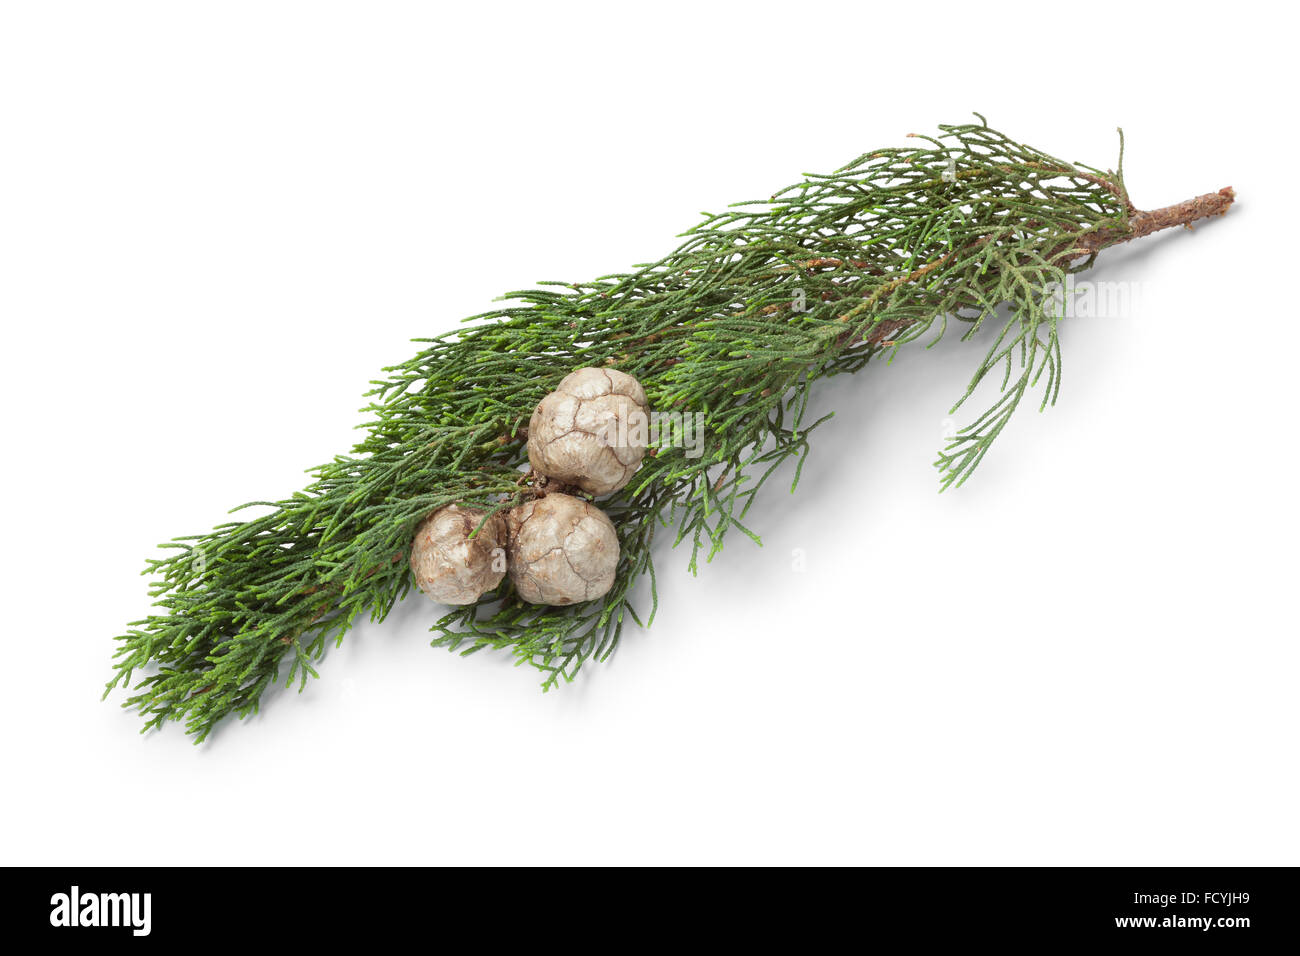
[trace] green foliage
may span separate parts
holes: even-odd
[[[538,401],[566,374],[581,366],[610,365],[638,377],[656,411],[703,412],[706,438],[701,458],[662,440],[626,489],[600,503],[619,529],[622,553],[617,584],[604,599],[569,608],[536,607],[519,602],[507,583],[478,606],[453,610],[434,625],[434,644],[467,652],[499,647],[542,671],[545,688],[573,678],[585,661],[609,655],[628,619],[642,623],[631,602],[637,584],[648,575],[652,617],[654,602],[652,546],[658,528],[691,545],[690,567],[715,556],[732,528],[758,541],[745,522],[758,492],[780,464],[808,452],[810,387],[820,377],[859,370],[870,358],[961,322],[968,337],[996,322],[995,342],[980,359],[962,403],[988,374],[1001,375],[1002,393],[938,457],[943,488],[963,482],[978,464],[1030,387],[1045,375],[1043,405],[1054,399],[1061,377],[1056,317],[1044,311],[1044,287],[1063,278],[1073,260],[1124,233],[1131,210],[1119,175],[1068,164],[1008,139],[981,123],[946,127],[916,148],[875,150],[828,175],[811,175],[770,197],[706,216],[670,255],[629,272],[575,284],[550,283],[505,297],[512,304],[471,319],[469,328],[424,341],[424,350],[375,383],[366,436],[350,453],[316,469],[306,490],[267,506],[267,514],[168,543],[169,554],[147,563],[158,610],[121,637],[111,689],[143,673],[128,702],[152,728],[179,719],[201,741],[226,714],[248,715],[271,682],[304,685],[329,641],[339,642],[362,612],[381,620],[411,587],[405,552],[418,519],[450,501],[505,510],[533,495],[520,428]]]

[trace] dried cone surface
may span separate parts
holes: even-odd
[[[529,603],[551,605],[569,605],[602,597],[612,587],[619,558],[619,544],[615,528],[607,516],[592,504],[571,496],[554,493],[515,508],[509,515],[510,532],[509,574],[521,598]]]
[[[433,600],[450,605],[465,605],[474,603],[486,592],[497,586],[505,575],[504,549],[507,537],[507,525],[502,515],[494,515],[472,539],[471,534],[479,525],[486,512],[480,509],[450,505],[433,513],[418,525],[411,551],[410,564],[418,587]]]
[[[643,459],[648,428],[648,406],[643,388],[635,378],[615,369],[587,367],[569,374],[538,404],[529,424],[528,454],[534,472],[577,486],[591,495],[607,494],[626,486]]]

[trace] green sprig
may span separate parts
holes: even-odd
[[[628,620],[643,623],[632,603],[638,581],[649,578],[650,621],[656,605],[652,549],[660,527],[690,546],[690,569],[716,556],[732,528],[758,541],[745,522],[760,490],[778,467],[794,457],[801,469],[816,422],[805,424],[811,386],[821,377],[860,369],[870,358],[964,322],[968,339],[990,322],[1002,322],[958,406],[991,373],[1001,372],[1002,395],[939,455],[942,488],[966,481],[1030,388],[1045,377],[1043,405],[1054,400],[1061,380],[1057,317],[1044,311],[1044,293],[1098,237],[1123,237],[1131,210],[1120,176],[1065,163],[988,129],[981,123],[945,127],[919,147],[873,150],[831,174],[809,176],[763,201],[743,203],[703,218],[664,259],[586,283],[549,283],[505,297],[511,304],[472,318],[468,328],[425,341],[421,352],[374,383],[365,436],[348,454],[314,470],[310,486],[289,498],[263,504],[267,513],[164,545],[167,555],[147,562],[158,610],[120,636],[115,675],[105,692],[144,673],[124,706],[137,708],[149,729],[177,719],[200,741],[228,714],[249,715],[271,683],[305,684],[330,641],[338,643],[363,612],[380,621],[411,588],[405,553],[418,520],[448,502],[505,510],[533,495],[521,430],[536,404],[566,374],[582,366],[615,366],[642,381],[654,410],[704,414],[703,455],[661,441],[627,488],[600,504],[618,528],[622,551],[616,585],[603,599],[564,609],[523,604],[506,583],[478,606],[455,609],[435,623],[433,644],[464,653],[499,648],[541,671],[545,688],[573,679],[586,661],[608,657]]]

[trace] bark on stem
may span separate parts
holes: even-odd
[[[1223,215],[1235,200],[1235,193],[1232,187],[1225,187],[1216,192],[1205,194],[1173,205],[1150,211],[1139,210],[1130,215],[1128,230],[1102,230],[1082,237],[1076,246],[1085,255],[1108,246],[1142,237],[1161,230],[1178,226],[1190,226],[1193,222],[1213,216]]]

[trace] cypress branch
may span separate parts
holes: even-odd
[[[544,689],[573,679],[585,662],[608,657],[628,620],[643,623],[631,600],[636,582],[650,578],[648,624],[656,607],[652,547],[658,528],[674,531],[674,544],[690,541],[690,569],[716,556],[730,530],[760,540],[745,522],[759,492],[780,464],[795,458],[795,486],[817,422],[805,422],[812,384],[825,376],[853,371],[928,334],[936,340],[956,322],[967,340],[989,325],[994,334],[954,412],[989,374],[1002,374],[999,397],[938,454],[941,489],[960,484],[970,476],[1030,389],[1042,386],[1041,408],[1054,401],[1060,386],[1059,315],[1046,307],[1048,289],[1091,264],[1103,248],[1226,211],[1234,199],[1230,188],[1148,213],[1133,207],[1119,172],[1066,163],[993,131],[981,122],[946,126],[918,147],[874,150],[830,174],[811,175],[769,197],[705,216],[667,257],[588,282],[546,284],[503,297],[510,304],[467,320],[469,328],[422,341],[423,351],[372,383],[365,436],[351,451],[313,470],[308,487],[284,500],[257,503],[266,513],[166,543],[167,554],[147,562],[156,611],[121,635],[109,691],[143,673],[124,705],[139,710],[148,729],[179,719],[198,742],[229,714],[248,715],[273,681],[304,687],[331,640],[338,644],[363,612],[381,621],[411,587],[405,555],[416,523],[444,504],[461,503],[497,513],[554,489],[525,470],[525,425],[536,403],[570,371],[590,364],[616,367],[638,378],[657,412],[703,413],[703,453],[697,457],[663,434],[627,487],[600,504],[620,532],[621,558],[615,587],[601,599],[568,608],[523,604],[506,583],[478,605],[451,610],[433,625],[433,644],[468,654],[487,648],[504,649],[542,673]]]

